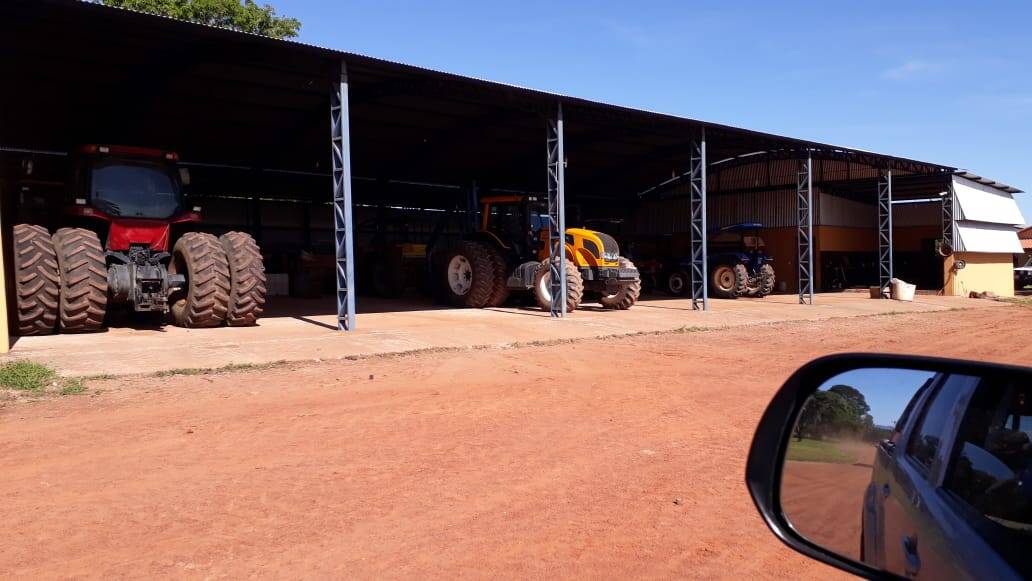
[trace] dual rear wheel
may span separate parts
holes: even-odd
[[[19,335],[41,335],[55,332],[78,333],[102,330],[108,305],[108,284],[105,252],[95,232],[80,228],[63,228],[51,235],[43,226],[20,224],[13,227],[16,313],[15,325]],[[171,294],[169,301],[173,323],[186,327],[209,327],[221,325],[244,326],[255,324],[265,303],[266,280],[260,252],[253,238],[246,233],[230,232],[218,238],[210,234],[193,232],[183,235],[174,247],[169,273],[185,275],[187,285]]]

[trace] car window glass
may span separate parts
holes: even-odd
[[[944,486],[1009,535],[1032,539],[1032,439],[1028,430],[1032,427],[1032,386],[1018,386],[1002,389],[997,386],[983,386],[974,396],[960,428],[956,457],[951,464]]]
[[[971,378],[963,376],[951,376],[945,380],[939,389],[933,394],[931,402],[927,405],[917,427],[911,436],[907,448],[907,454],[925,468],[930,468],[940,447],[944,431],[953,413],[959,397]]]

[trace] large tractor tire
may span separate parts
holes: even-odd
[[[60,278],[57,257],[50,234],[44,227],[19,223],[13,227],[16,306],[17,316],[17,332],[20,336],[49,334],[54,332],[58,315],[60,295]]]
[[[60,228],[52,237],[59,269],[60,281],[58,320],[60,332],[69,333],[93,332],[103,329],[108,297],[107,271],[104,251],[96,232],[80,228]]]
[[[169,266],[169,274],[183,274],[186,279],[186,286],[169,296],[173,322],[178,326],[192,328],[213,327],[221,325],[226,319],[229,311],[229,298],[231,291],[231,279],[229,262],[224,247],[215,236],[205,233],[192,232],[183,235],[174,246],[172,260]]]
[[[607,309],[622,310],[626,310],[632,307],[637,301],[641,292],[641,278],[625,285],[616,293],[612,295],[603,295],[600,300],[601,305]],[[623,269],[635,268],[634,264],[628,259],[621,257],[619,259],[619,267]]]
[[[748,282],[748,272],[746,268],[743,264],[728,265],[729,264],[720,264],[713,268],[711,275],[711,281],[713,289],[713,294],[721,298],[733,299],[746,294]]]
[[[567,290],[566,303],[566,313],[574,312],[582,302],[584,294],[584,284],[580,273],[573,261],[565,260],[565,273]],[[533,292],[537,305],[547,311],[551,311],[551,271],[547,258],[541,264],[535,276]]]
[[[494,262],[491,257],[491,249],[479,243],[470,241],[461,241],[444,253],[439,266],[440,271],[439,278],[444,299],[453,306],[459,307],[482,308],[487,306],[494,293],[496,279]]]
[[[501,307],[508,299],[510,294],[510,290],[508,286],[508,278],[510,273],[510,269],[508,264],[504,257],[498,249],[493,247],[487,247],[493,268],[494,277],[492,293],[486,304],[487,307]]]
[[[673,296],[683,296],[689,293],[691,288],[691,278],[689,273],[682,269],[678,269],[670,274],[667,278],[666,283],[666,289],[669,294]]]
[[[260,249],[253,237],[247,233],[232,231],[222,235],[219,239],[227,257],[230,277],[230,284],[227,315],[225,320],[228,326],[253,326],[261,314],[266,300],[266,277]]]
[[[754,287],[750,287],[749,292],[750,296],[755,296],[760,298],[765,297],[771,294],[775,287],[775,273],[773,267],[768,264],[761,265],[757,278],[757,283]]]

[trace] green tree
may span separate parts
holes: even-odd
[[[805,403],[797,421],[795,436],[800,440],[804,437],[822,438],[827,435],[839,433],[845,430],[853,430],[860,419],[852,402],[838,393],[827,391],[816,391]]]
[[[106,5],[125,8],[251,33],[277,38],[292,38],[297,36],[301,27],[300,20],[278,15],[270,4],[260,5],[252,0],[99,0]]]

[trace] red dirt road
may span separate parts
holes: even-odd
[[[451,352],[363,361],[315,364],[217,376],[155,377],[90,383],[94,395],[10,405],[0,411],[0,576],[7,578],[126,577],[231,578],[761,578],[828,579],[835,572],[783,548],[765,529],[742,484],[744,464],[753,429],[770,396],[794,368],[819,354],[850,350],[913,352],[1022,363],[1032,362],[1031,309],[993,309],[830,320],[576,343],[559,347]]]
[[[820,545],[852,559],[859,559],[859,551],[863,496],[871,481],[874,452],[874,445],[866,445],[855,464],[789,461],[785,463],[781,486],[781,498],[784,514],[800,534]]]

